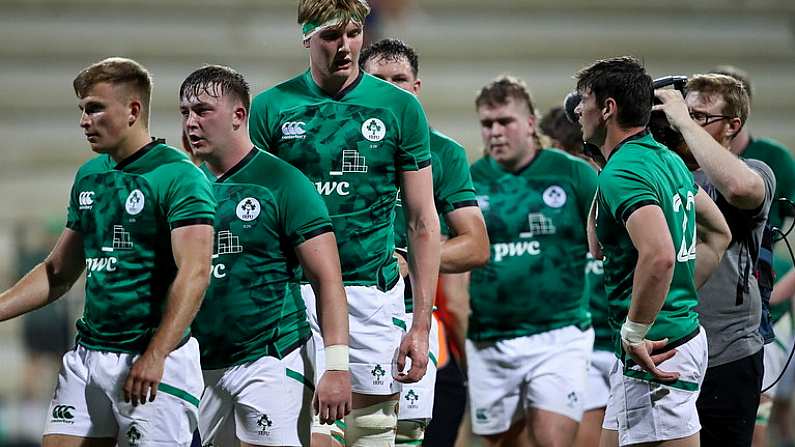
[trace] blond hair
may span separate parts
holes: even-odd
[[[298,9],[298,18],[297,22],[302,25],[309,23],[319,24],[328,22],[332,20],[339,20],[340,26],[344,26],[353,21],[363,23],[365,19],[370,13],[370,7],[366,0],[299,0]]]
[[[73,86],[75,93],[79,98],[85,97],[91,88],[100,83],[106,82],[115,85],[124,85],[130,92],[131,96],[137,96],[140,100],[142,109],[141,118],[143,126],[148,127],[152,80],[151,76],[147,69],[134,60],[120,57],[111,57],[95,63],[83,69],[74,79]]]

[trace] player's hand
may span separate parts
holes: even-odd
[[[408,261],[399,251],[395,251],[393,255],[397,260],[398,263],[400,276],[403,278],[407,277],[409,273]]]
[[[320,423],[330,425],[350,413],[352,406],[351,375],[350,371],[329,370],[325,371],[318,384],[313,400],[313,406],[315,414],[319,416]]]
[[[158,386],[162,378],[164,370],[165,357],[147,351],[134,361],[127,378],[123,387],[125,402],[131,402],[136,407],[139,403],[144,405],[147,400],[147,395],[150,402],[154,400],[156,396]]]
[[[622,345],[625,352],[643,369],[654,375],[657,379],[668,382],[677,380],[680,375],[678,372],[667,372],[661,370],[656,366],[673,357],[676,353],[675,349],[670,350],[659,354],[653,355],[651,353],[664,347],[667,343],[669,339],[664,339],[657,341],[643,340],[643,343],[634,344],[630,344],[622,339]]]
[[[654,105],[652,108],[653,111],[663,111],[670,125],[677,129],[695,122],[690,118],[690,113],[682,95],[678,90],[672,89],[658,89],[654,91],[655,96],[661,101],[661,104]]]
[[[395,380],[404,383],[415,383],[422,379],[425,375],[429,358],[429,343],[428,339],[429,335],[428,331],[419,329],[413,326],[403,338],[400,345],[397,358],[397,367]],[[411,359],[411,365],[408,372],[402,373],[406,366],[406,358]]]

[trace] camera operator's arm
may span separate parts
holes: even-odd
[[[731,240],[731,233],[727,223],[717,206],[703,189],[699,188],[695,198],[697,233],[695,282],[697,290],[707,281],[720,262],[723,255]]]
[[[791,299],[795,294],[795,269],[785,274],[775,285],[772,292],[770,300],[770,305],[775,305]]]
[[[764,202],[766,194],[765,184],[761,176],[713,138],[710,134],[691,118],[688,109],[680,92],[676,90],[666,89],[657,89],[654,94],[663,103],[654,106],[652,110],[660,110],[664,112],[671,126],[681,133],[690,151],[708,178],[731,205],[741,209],[755,209],[761,206]]]

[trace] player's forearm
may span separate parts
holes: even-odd
[[[765,186],[761,177],[726,148],[722,146],[698,124],[693,122],[680,128],[682,135],[695,159],[710,181],[727,200],[730,204],[743,209],[750,209],[758,207],[765,199]]]
[[[694,281],[697,290],[703,286],[718,266],[721,260],[723,252],[704,241],[699,241],[696,246],[696,265]]]
[[[603,259],[603,254],[601,250],[596,232],[596,208],[597,206],[596,197],[592,202],[588,216],[586,230],[589,251],[594,258],[599,260]]]
[[[443,273],[462,273],[484,265],[489,261],[489,249],[488,240],[483,240],[470,232],[466,234],[460,234],[441,242],[440,253],[440,271]]]
[[[651,324],[654,320],[662,307],[670,287],[673,274],[675,260],[671,253],[670,257],[667,253],[639,253],[633,280],[631,303],[628,315],[628,320],[638,323]]]
[[[414,311],[413,326],[426,330],[430,329],[432,305],[438,277],[440,258],[440,229],[438,217],[432,206],[430,210],[425,209],[415,217],[408,219],[408,233],[409,273],[412,287]]]
[[[316,281],[311,284],[318,300],[317,304],[319,321],[325,346],[340,345],[349,345],[349,333],[347,301],[341,279],[337,281],[326,279],[327,280]]]
[[[469,273],[461,274],[449,274],[444,276],[441,282],[443,288],[447,306],[446,307],[447,311],[451,318],[449,322],[451,335],[459,350],[463,355],[465,351],[465,345],[466,335],[468,328],[468,321],[470,310],[469,292],[468,288],[469,284]]]
[[[0,295],[0,321],[4,321],[26,313],[42,307],[56,300],[70,289],[73,283],[59,277],[45,261],[35,267],[12,287]]]
[[[198,265],[180,267],[174,281],[170,287],[164,312],[160,324],[146,350],[159,357],[165,357],[178,346],[185,336],[185,332],[195,317],[200,307],[204,294],[209,282],[209,267]]]

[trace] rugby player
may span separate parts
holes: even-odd
[[[54,395],[50,405],[43,441],[45,447],[155,445],[189,446],[196,423],[202,384],[198,342],[190,336],[188,328],[199,307],[209,279],[215,205],[208,180],[181,151],[149,137],[150,74],[138,62],[121,58],[109,58],[84,68],[73,81],[81,112],[80,124],[93,151],[100,154],[80,167],[71,190],[65,229],[50,255],[15,285],[0,296],[0,320],[6,320],[48,304],[63,295],[86,269],[85,308],[77,323],[76,347],[65,355]]]
[[[476,201],[465,150],[460,144],[431,127],[430,134],[434,195],[437,211],[449,230],[450,236],[441,244],[440,270],[444,273],[462,273],[485,264],[489,258],[489,245],[484,221]],[[430,339],[430,361],[427,372],[421,381],[402,387],[398,421],[397,444],[423,443],[425,430],[434,412],[436,368],[439,355],[438,319],[434,313]],[[397,39],[383,39],[371,45],[361,52],[360,64],[364,71],[389,82],[418,96],[423,82],[418,76],[419,63],[417,54],[414,49]],[[406,225],[402,213],[398,213],[395,222],[396,247],[406,249]],[[412,303],[411,288],[406,286],[406,318],[409,325],[412,320],[411,307]],[[456,433],[458,424],[442,428]],[[457,411],[442,400],[441,404],[448,411]],[[403,257],[403,251],[398,251],[399,259]],[[463,401],[460,410],[463,411]]]
[[[696,287],[704,283],[719,262],[730,240],[729,230],[714,202],[695,184],[692,176],[679,156],[654,140],[646,129],[652,108],[652,81],[638,61],[630,56],[597,61],[576,74],[577,88],[583,99],[576,108],[585,141],[599,147],[606,163],[599,176],[596,203],[596,233],[604,255],[604,274],[611,328],[621,333],[614,350],[618,359],[611,370],[610,391],[600,445],[607,446],[653,442],[662,445],[698,445],[699,424],[695,401],[707,366],[707,338],[698,321]],[[598,258],[601,253],[592,245],[592,251]]]
[[[350,368],[352,376],[353,410],[345,419],[345,440],[348,445],[394,445],[400,382],[416,382],[424,376],[428,361],[428,339],[431,322],[431,309],[439,268],[439,221],[434,206],[428,126],[422,107],[412,94],[361,71],[358,62],[363,39],[363,23],[370,10],[366,0],[300,0],[297,20],[302,25],[304,46],[309,50],[309,67],[305,72],[258,95],[251,105],[250,131],[253,142],[292,164],[308,176],[326,202],[337,238],[350,320]],[[414,299],[412,326],[405,326],[402,283],[394,253],[393,223],[398,189],[401,193],[407,225],[409,275]],[[318,345],[320,337],[312,290],[307,285],[302,288]]]
[[[348,335],[347,306],[343,289],[336,242],[325,205],[310,182],[296,168],[253,145],[248,135],[249,87],[243,76],[227,66],[205,66],[188,75],[180,89],[180,110],[183,117],[183,128],[193,155],[204,162],[201,168],[211,180],[218,205],[215,218],[216,238],[210,286],[192,329],[200,344],[205,386],[199,413],[199,429],[203,442],[213,445],[232,445],[236,438],[244,445],[304,446],[310,443],[315,351],[300,289],[301,267],[321,303],[317,306],[325,343],[325,375],[319,380],[315,396],[320,422],[334,422],[350,411],[350,374],[348,370]]]
[[[596,173],[586,162],[560,150],[542,147],[534,104],[523,81],[502,75],[482,88],[476,100],[482,138],[489,154],[472,165],[471,172],[479,204],[487,225],[492,255],[488,264],[471,272],[470,293],[471,311],[466,348],[473,433],[483,436],[488,445],[516,445],[527,438],[522,433],[526,426],[534,446],[572,445],[582,415],[587,372],[594,336],[583,291],[587,246],[586,221],[595,192]]]

